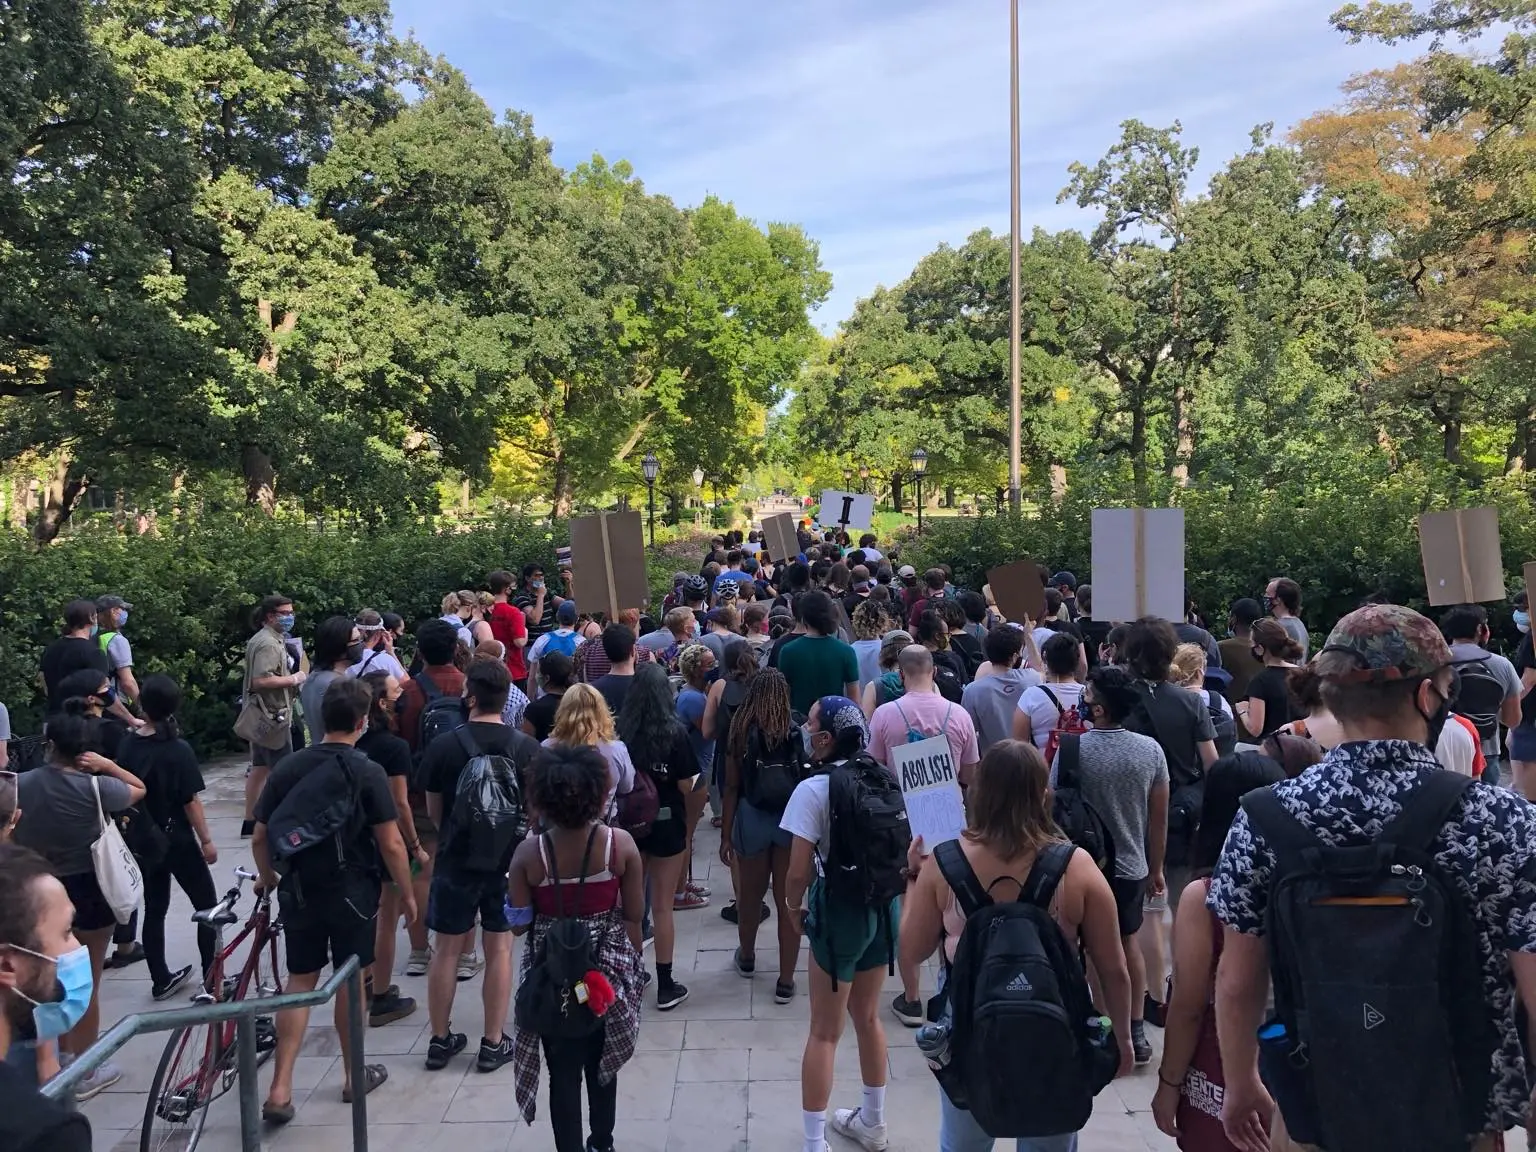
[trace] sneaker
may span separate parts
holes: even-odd
[[[925,1021],[925,1015],[924,1006],[920,1000],[906,1000],[903,993],[898,993],[892,1001],[892,1011],[901,1023],[909,1028],[919,1028]]]
[[[776,981],[774,992],[774,1000],[776,1004],[784,1005],[790,1003],[795,996],[796,988],[794,982]]]
[[[830,1127],[836,1132],[853,1140],[869,1152],[884,1152],[888,1147],[887,1129],[885,1124],[871,1125],[864,1120],[861,1108],[836,1109],[829,1118]]]
[[[1131,1027],[1134,1062],[1136,1067],[1142,1067],[1147,1065],[1152,1061],[1153,1049],[1145,1034],[1143,1021],[1133,1021]]]
[[[467,1037],[463,1034],[450,1032],[444,1037],[432,1036],[430,1040],[425,1065],[428,1070],[439,1070],[445,1067],[453,1057],[464,1051],[467,1045]]]
[[[674,981],[668,987],[658,987],[657,1006],[659,1011],[669,1011],[681,1004],[688,998],[689,992],[687,988],[681,984]]]
[[[413,949],[410,953],[405,969],[405,975],[416,977],[422,976],[427,973],[433,953],[431,947],[423,949]]]
[[[674,895],[674,911],[681,911],[693,910],[705,907],[709,904],[709,897],[690,891],[686,890]]]
[[[511,1062],[514,1056],[514,1044],[510,1037],[503,1035],[498,1043],[493,1043],[483,1038],[480,1046],[476,1064],[477,1071],[481,1073],[493,1072]]]
[[[712,891],[710,887],[699,881],[689,879],[685,885],[685,891],[707,898],[712,895]]]
[[[254,830],[254,820],[244,820],[241,825],[240,838],[251,838]]]
[[[1150,994],[1145,994],[1144,999],[1144,1022],[1158,1028],[1164,1028],[1166,1019],[1166,1005],[1151,998]]]
[[[741,977],[750,978],[755,974],[755,957],[744,957],[739,946],[735,951],[733,961],[735,969]]]
[[[642,928],[642,951],[651,947],[654,943],[654,932],[652,928],[648,926]]]
[[[732,900],[721,909],[721,918],[730,924],[737,924],[739,920],[739,915],[736,901]],[[761,906],[760,924],[770,918],[770,906],[764,901]]]
[[[182,987],[191,976],[193,971],[193,967],[189,965],[171,974],[164,984],[153,984],[151,991],[153,1000],[162,1001],[174,995],[176,991]]]
[[[416,1002],[413,998],[401,996],[397,987],[392,985],[385,993],[374,997],[369,1010],[369,1027],[380,1027],[405,1018],[415,1012]]]
[[[462,982],[473,979],[484,967],[484,963],[475,951],[462,953],[459,959],[457,970],[457,981]]]
[[[82,1102],[87,1101],[116,1084],[122,1077],[122,1071],[115,1064],[104,1063],[76,1084],[75,1091],[76,1100]]]

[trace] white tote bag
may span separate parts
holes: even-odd
[[[142,874],[136,861],[127,847],[116,824],[107,817],[101,802],[98,776],[92,776],[92,785],[98,809],[101,833],[91,848],[96,879],[107,903],[113,911],[119,923],[127,923],[139,906],[143,888]]]

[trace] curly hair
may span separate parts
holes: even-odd
[[[879,640],[887,629],[888,618],[885,609],[881,603],[871,599],[859,604],[853,612],[851,621],[854,640]]]
[[[543,818],[564,829],[581,828],[600,818],[605,808],[609,779],[608,761],[594,748],[580,745],[559,744],[541,749],[531,762],[529,773],[529,788],[532,804]]]
[[[606,702],[597,689],[588,684],[578,683],[567,689],[561,697],[551,735],[552,739],[562,744],[595,746],[615,739],[614,723]]]
[[[776,746],[793,735],[789,688],[786,677],[776,667],[761,670],[750,682],[743,700],[736,710],[730,728],[728,750],[730,755],[739,761],[743,759],[750,733],[756,729],[765,746]]]
[[[639,665],[616,723],[618,737],[624,742],[634,763],[640,765],[666,759],[672,749],[681,724],[677,716],[668,676],[660,664],[653,662]]]

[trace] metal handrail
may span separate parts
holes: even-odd
[[[261,1122],[257,1065],[255,1018],[290,1009],[313,1007],[331,1001],[345,985],[348,1010],[350,1080],[353,1086],[352,1115],[354,1152],[367,1152],[367,1077],[364,1068],[364,1024],[363,975],[355,955],[338,968],[326,982],[312,991],[191,1006],[147,1013],[135,1013],[121,1019],[67,1067],[41,1087],[42,1094],[54,1100],[72,1093],[80,1082],[136,1036],[233,1020],[237,1021],[237,1045],[241,1142],[243,1152],[261,1152]]]

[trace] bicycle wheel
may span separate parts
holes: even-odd
[[[219,1036],[217,1025],[197,1025],[172,1032],[160,1059],[150,1091],[141,1132],[140,1152],[193,1152],[201,1137],[219,1073],[210,1063],[218,1059]]]

